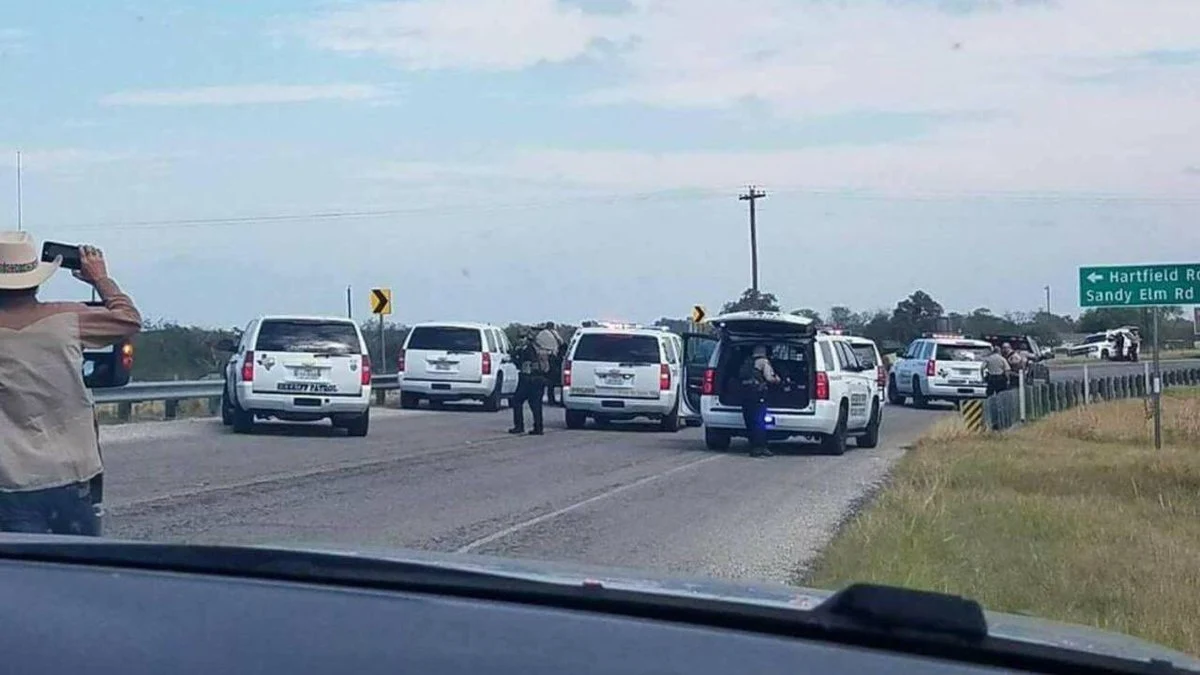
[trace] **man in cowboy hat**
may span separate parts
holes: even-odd
[[[35,533],[98,535],[98,520],[93,507],[90,482],[102,472],[91,394],[82,380],[83,349],[109,346],[136,334],[141,328],[141,315],[110,277],[101,251],[88,245],[80,248],[81,265],[75,277],[93,286],[105,306],[96,308],[80,303],[40,302],[36,290],[61,267],[61,256],[51,263],[41,262],[33,241],[26,232],[0,232],[0,380],[4,393],[0,397],[0,531]]]

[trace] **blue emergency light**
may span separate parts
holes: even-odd
[[[775,417],[771,414],[765,412],[763,419],[764,425],[769,428],[774,426],[775,422]]]

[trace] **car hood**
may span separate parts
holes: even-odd
[[[598,582],[610,588],[673,596],[688,596],[771,607],[810,610],[832,595],[833,591],[798,587],[784,584],[674,576],[645,571],[561,562],[550,562],[467,554],[449,554],[390,549],[357,548],[353,549],[323,549],[319,552],[405,562],[432,564],[463,570],[491,573],[531,580],[577,586],[584,581]],[[1200,659],[1129,635],[1023,615],[986,611],[989,636],[1138,660],[1160,659],[1170,661],[1179,667],[1200,670]],[[301,550],[317,551],[307,547]]]

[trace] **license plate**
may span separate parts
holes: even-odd
[[[320,369],[316,368],[303,367],[294,369],[297,379],[306,380],[315,380],[320,378]]]
[[[440,371],[447,371],[451,370],[451,364],[447,363],[436,363],[432,365],[434,365],[434,369]]]
[[[627,386],[626,381],[623,377],[617,376],[611,377],[604,378],[603,382],[606,386],[615,387],[622,387]]]

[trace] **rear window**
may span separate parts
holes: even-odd
[[[407,349],[428,350],[439,350],[457,352],[483,352],[481,331],[474,328],[431,326],[413,328],[407,344]]]
[[[855,345],[851,344],[852,348],[862,363],[869,367],[876,367],[881,364],[877,362],[875,349],[868,345]]]
[[[661,363],[658,338],[650,336],[623,334],[588,334],[580,337],[573,356],[574,360],[583,361],[618,363]]]
[[[361,348],[358,333],[354,324],[343,322],[328,322],[297,320],[266,320],[260,325],[255,349],[260,351],[309,353],[320,354],[361,354]]]
[[[938,344],[935,360],[956,361],[982,361],[992,350],[992,346]]]

